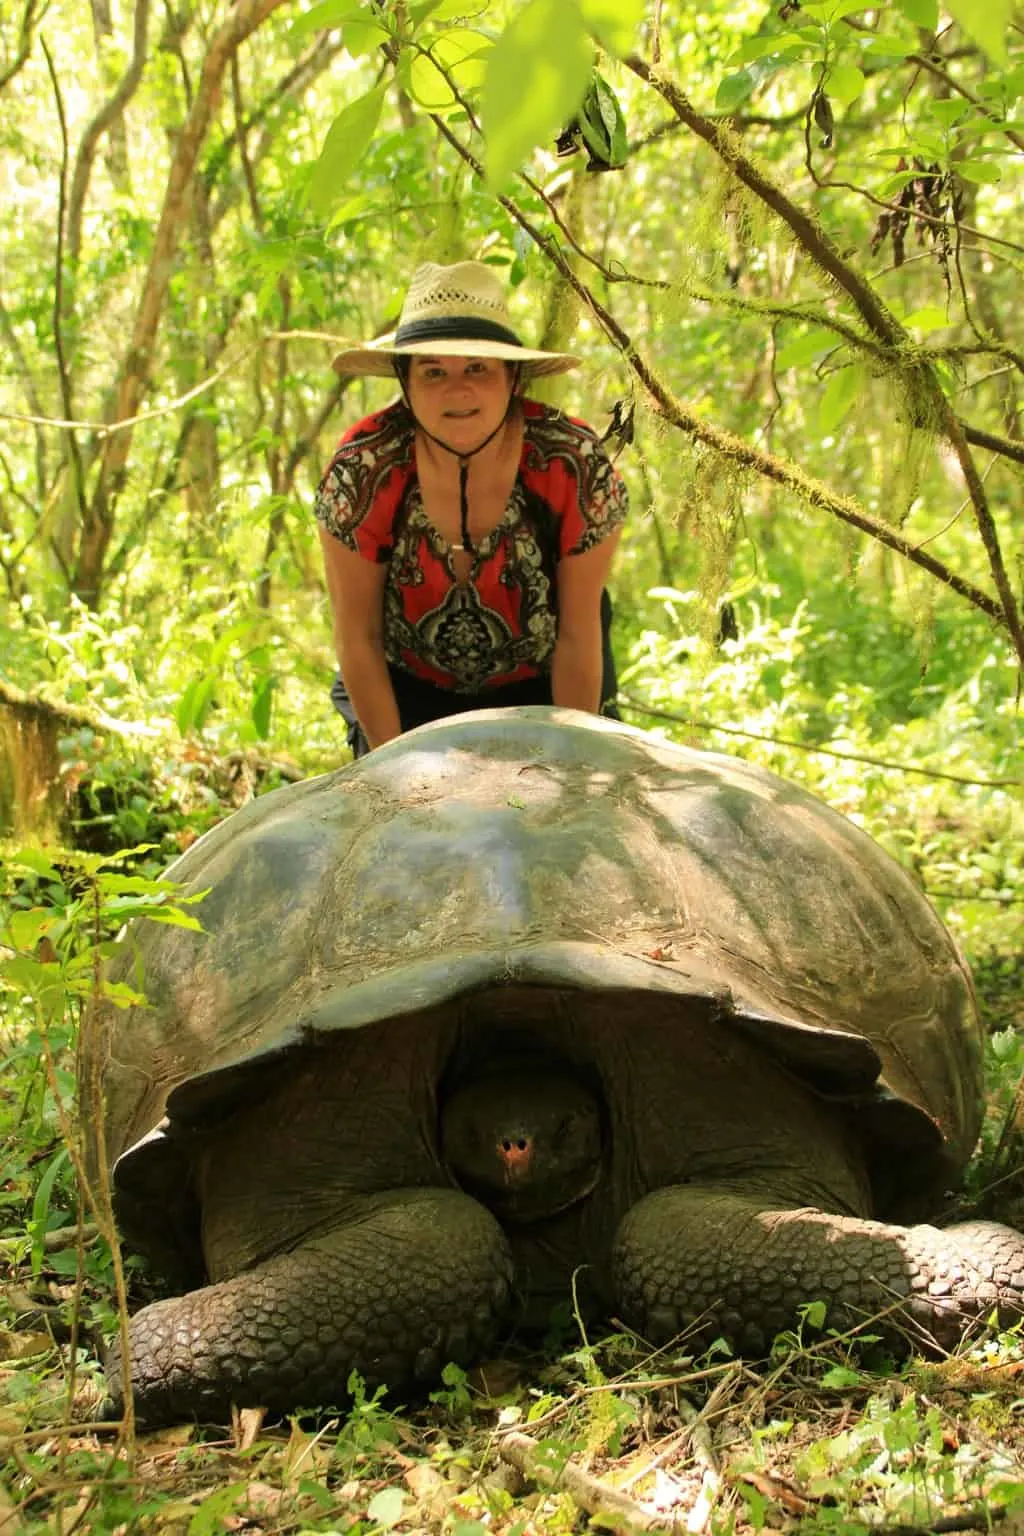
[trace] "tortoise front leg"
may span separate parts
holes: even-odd
[[[143,1308],[130,1323],[132,1389],[139,1419],[152,1424],[197,1416],[224,1423],[233,1403],[284,1412],[297,1407],[337,1406],[345,1401],[347,1380],[354,1369],[369,1383],[400,1385],[437,1376],[446,1361],[469,1362],[487,1345],[508,1298],[512,1273],[508,1246],[498,1223],[479,1203],[456,1191],[416,1189],[369,1197],[347,1215],[345,1224],[228,1280]],[[107,1373],[114,1407],[122,1401],[120,1354],[115,1346],[107,1361]]]
[[[664,1343],[696,1322],[702,1340],[722,1335],[740,1351],[764,1352],[777,1332],[797,1325],[800,1306],[818,1299],[827,1303],[829,1327],[847,1328],[901,1302],[901,1308],[943,1346],[958,1342],[970,1319],[998,1310],[1002,1321],[1024,1314],[1024,1235],[999,1224],[979,1222],[941,1229],[926,1225],[904,1227],[812,1209],[765,1209],[765,1200],[712,1189],[673,1185],[645,1197],[626,1214],[617,1233],[614,1261],[616,1290],[626,1320],[651,1342]]]

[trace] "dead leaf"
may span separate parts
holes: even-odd
[[[513,1361],[501,1358],[486,1361],[467,1372],[467,1383],[471,1390],[479,1392],[486,1397],[494,1399],[508,1395],[518,1387],[523,1379],[524,1371],[521,1365]]]
[[[156,1454],[163,1450],[173,1450],[188,1445],[192,1440],[196,1425],[191,1422],[139,1433],[139,1443],[147,1453]]]
[[[29,1332],[25,1333],[0,1330],[0,1360],[21,1360],[50,1351],[53,1347],[53,1340],[49,1333],[41,1332]]]
[[[404,1480],[418,1504],[417,1516],[420,1522],[431,1521],[441,1522],[449,1511],[454,1491],[446,1479],[430,1463],[421,1461],[409,1467],[404,1474]]]
[[[741,1480],[749,1483],[763,1496],[776,1502],[793,1515],[804,1515],[810,1513],[817,1507],[818,1501],[810,1498],[789,1481],[770,1473],[757,1471],[744,1471],[741,1475]]]
[[[331,1450],[322,1443],[327,1430],[323,1429],[314,1434],[307,1433],[293,1423],[284,1455],[283,1477],[287,1486],[294,1488],[302,1478],[315,1478],[327,1476],[332,1457]]]
[[[237,1451],[241,1452],[250,1449],[258,1437],[268,1411],[263,1407],[238,1408],[232,1405],[232,1427]]]

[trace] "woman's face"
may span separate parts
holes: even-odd
[[[427,431],[457,451],[471,452],[495,432],[505,416],[513,385],[513,370],[502,360],[453,356],[426,356],[412,358],[408,382],[409,400],[416,419]]]

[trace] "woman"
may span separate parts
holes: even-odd
[[[357,423],[345,435],[321,482],[316,501],[340,671],[331,696],[349,724],[349,742],[357,756],[428,720],[483,707],[546,702],[596,712],[615,695],[607,631],[609,608],[603,590],[628,506],[625,487],[589,427],[521,395],[528,378],[571,370],[575,357],[525,348],[512,330],[501,284],[491,269],[475,262],[424,265],[414,275],[395,335],[339,355],[333,365],[340,374],[397,376],[402,399]]]

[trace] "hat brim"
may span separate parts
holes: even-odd
[[[383,337],[369,345],[340,352],[333,360],[332,367],[341,376],[395,377],[394,358],[400,356],[463,356],[475,358],[492,358],[519,364],[526,375],[533,377],[561,374],[578,367],[580,360],[573,355],[543,351],[504,343],[499,341],[437,338],[420,342],[411,342],[396,346],[393,335]]]

